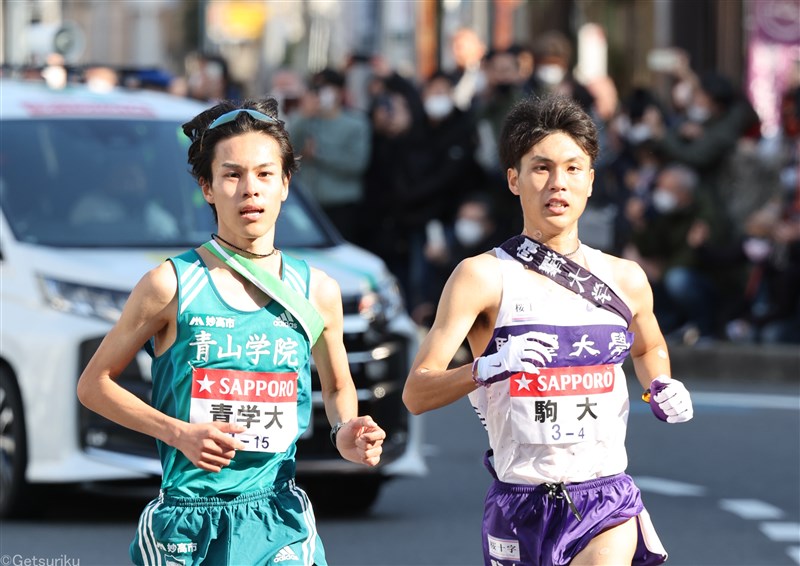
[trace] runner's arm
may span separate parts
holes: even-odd
[[[629,330],[634,334],[634,341],[630,351],[636,377],[644,389],[649,388],[651,381],[660,375],[670,376],[670,363],[666,341],[661,331],[653,309],[653,293],[646,275],[640,266],[634,262],[626,260],[618,259],[619,272],[622,276],[617,278],[629,300],[633,316]]]
[[[502,280],[499,275],[495,257],[486,253],[462,261],[453,272],[447,282],[442,293],[433,325],[421,345],[404,387],[403,399],[407,409],[415,415],[448,405],[468,394],[476,388],[472,375],[472,363],[455,368],[448,369],[453,358],[472,328],[478,316],[490,308],[498,305],[501,294]]]
[[[355,386],[353,382],[343,341],[343,317],[341,293],[338,283],[326,274],[313,268],[311,279],[311,300],[324,320],[324,328],[312,350],[317,372],[319,376],[325,410],[330,424],[345,423],[336,436],[336,444],[342,456],[347,460],[373,466],[379,463],[385,432],[368,416],[358,416],[358,404]]]
[[[229,462],[235,450],[245,446],[225,433],[245,430],[241,426],[228,424],[191,425],[162,413],[119,385],[115,380],[150,338],[165,332],[170,322],[175,320],[177,300],[177,279],[171,263],[165,262],[146,274],[134,288],[124,308],[119,320],[106,336],[84,370],[78,382],[77,391],[80,402],[91,410],[122,426],[153,437],[179,449],[197,466],[210,471],[217,471]]]

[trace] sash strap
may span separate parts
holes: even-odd
[[[250,281],[263,292],[286,308],[298,322],[313,346],[324,328],[324,322],[321,316],[308,299],[280,279],[276,277],[249,259],[237,254],[232,254],[220,246],[217,242],[212,240],[203,244],[204,248],[226,263],[231,268]],[[286,263],[286,256],[281,258]]]
[[[610,286],[575,262],[545,245],[535,241],[523,235],[518,235],[501,244],[500,248],[528,268],[548,278],[579,295],[599,308],[605,309],[618,315],[624,319],[628,327],[632,319],[632,314],[629,308]]]

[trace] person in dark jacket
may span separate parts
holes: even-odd
[[[729,204],[722,198],[726,190],[723,186],[723,180],[730,167],[730,160],[735,154],[739,141],[758,121],[758,117],[750,104],[734,86],[730,79],[717,73],[709,72],[700,76],[687,111],[687,119],[671,127],[664,124],[661,114],[648,114],[646,121],[653,138],[653,150],[659,153],[667,161],[678,162],[692,168],[699,174],[701,186],[712,200],[727,203],[719,209],[720,220],[726,222],[730,236],[734,234],[733,216],[727,208]]]
[[[423,84],[422,97],[426,118],[421,127],[421,136],[411,149],[405,179],[405,185],[398,208],[402,223],[409,237],[409,292],[412,311],[414,307],[425,301],[429,294],[426,288],[429,277],[430,266],[424,256],[424,248],[433,226],[451,224],[455,213],[453,202],[458,202],[462,195],[485,188],[483,172],[476,159],[477,133],[474,120],[471,115],[460,110],[454,105],[452,80],[445,72],[436,72]]]
[[[382,58],[373,58],[373,76],[369,86],[371,101],[368,112],[372,131],[370,160],[363,177],[364,195],[358,228],[356,243],[380,256],[386,263],[388,268],[398,279],[404,292],[408,290],[409,246],[407,228],[398,209],[408,182],[408,165],[412,149],[423,137],[422,128],[426,119],[418,87],[389,67]]]
[[[627,248],[627,257],[636,261],[642,266],[654,289],[654,310],[665,335],[671,334],[687,343],[696,343],[698,339],[711,340],[715,334],[718,308],[717,289],[713,269],[704,259],[709,250],[721,244],[723,237],[711,203],[699,185],[699,176],[686,165],[671,163],[662,168],[657,177],[649,208],[645,206],[633,206],[635,198],[627,205],[626,213],[632,226],[631,246]]]

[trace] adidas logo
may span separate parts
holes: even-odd
[[[299,560],[299,558],[293,550],[289,546],[285,546],[278,552],[273,561],[275,563],[283,562],[289,560]]]
[[[298,329],[298,325],[292,316],[288,311],[284,311],[283,313],[273,321],[273,325],[277,327],[286,327],[294,329]]]

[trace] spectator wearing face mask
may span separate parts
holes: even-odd
[[[681,163],[694,169],[699,175],[702,188],[709,193],[709,198],[724,205],[719,208],[720,220],[724,221],[731,237],[737,233],[736,219],[747,217],[749,210],[732,210],[731,207],[740,201],[728,195],[725,180],[729,175],[740,141],[758,125],[758,117],[750,104],[727,77],[710,71],[700,76],[686,111],[686,119],[672,127],[665,124],[662,116],[656,113],[646,114],[644,120],[652,139],[653,150],[662,155],[665,160]],[[754,190],[759,187],[751,185],[747,189]]]
[[[542,96],[549,93],[558,93],[569,97],[576,102],[589,114],[593,114],[594,97],[586,87],[576,80],[572,72],[573,59],[573,50],[572,45],[568,37],[559,31],[553,30],[539,35],[533,46],[534,69],[533,73],[524,86],[524,95]]]
[[[300,148],[301,164],[295,179],[309,191],[344,237],[350,241],[358,237],[358,225],[363,195],[363,176],[370,158],[371,130],[369,120],[363,112],[349,109],[345,104],[345,80],[342,74],[332,69],[325,69],[312,76],[309,90],[302,97],[299,112],[288,125],[293,146]]]
[[[90,67],[84,70],[83,79],[89,89],[95,92],[102,93],[106,93],[110,92],[119,85],[119,75],[116,70],[109,66],[98,65]]]
[[[231,79],[228,63],[223,57],[217,55],[195,52],[189,54],[186,59],[186,93],[188,97],[205,102],[217,102],[223,100],[237,100],[242,98],[242,87]]]
[[[664,110],[655,94],[647,88],[635,87],[622,100],[619,111],[607,128],[607,134],[610,144],[614,149],[615,156],[608,168],[607,185],[614,188],[605,193],[619,212],[614,219],[614,249],[621,254],[630,237],[631,227],[626,214],[622,213],[628,206],[642,208],[646,206],[657,175],[663,164],[659,154],[654,150],[650,128],[645,122],[645,115],[652,113],[664,114]]]
[[[741,246],[749,263],[748,284],[743,295],[743,308],[726,327],[728,337],[735,341],[750,341],[764,343],[783,343],[800,344],[800,84],[785,91],[781,98],[780,131],[776,140],[771,140],[770,153],[779,171],[779,193],[763,203],[743,222],[745,235]]]
[[[426,241],[424,252],[425,256],[432,266],[432,275],[426,299],[427,308],[419,310],[424,312],[420,322],[424,325],[430,322],[435,310],[435,302],[440,295],[447,279],[455,268],[464,258],[482,253],[491,249],[507,237],[499,232],[494,200],[484,192],[475,192],[467,195],[461,202],[452,223],[442,227],[441,238]]]
[[[285,122],[287,129],[293,118],[299,113],[300,104],[302,99],[307,90],[307,86],[303,78],[299,72],[288,67],[284,67],[276,70],[271,76],[269,88],[269,92],[278,102],[279,118]]]
[[[520,231],[523,227],[517,199],[507,188],[506,172],[502,167],[499,160],[498,142],[504,121],[512,106],[523,97],[522,86],[523,79],[518,56],[515,50],[490,50],[485,57],[484,64],[487,86],[477,103],[476,116],[479,145],[476,156],[488,179],[497,207],[500,224],[509,236]]]
[[[411,308],[424,301],[430,268],[423,252],[425,245],[428,224],[435,220],[445,226],[453,222],[455,211],[452,203],[459,200],[465,194],[484,188],[483,172],[476,159],[477,135],[474,121],[471,115],[457,108],[453,100],[453,80],[446,73],[439,71],[427,79],[421,89],[423,106],[426,116],[421,127],[419,141],[410,150],[404,183],[405,189],[399,197],[398,210],[409,238],[409,300]]]
[[[487,194],[482,192],[468,194],[459,205],[452,227],[452,233],[448,241],[446,260],[447,264],[446,269],[448,276],[462,259],[488,250],[499,243],[505,236],[498,233],[494,202]]]
[[[724,243],[712,205],[707,196],[699,187],[699,176],[690,168],[680,164],[669,164],[659,172],[649,203],[639,203],[640,197],[631,197],[625,212],[632,227],[631,243],[626,247],[625,256],[641,264],[653,287],[656,316],[665,335],[689,344],[712,340],[718,329],[718,317],[721,307],[718,300],[720,285],[716,278],[715,266],[705,261],[709,250]]]
[[[360,236],[356,243],[379,255],[398,279],[404,292],[409,289],[408,279],[409,255],[408,228],[401,211],[403,199],[408,189],[410,156],[415,147],[425,139],[421,130],[426,118],[421,97],[417,85],[399,74],[381,57],[377,56],[372,60],[373,76],[370,84],[371,104],[368,114],[371,121],[372,136],[370,161],[364,176],[364,213],[359,221]]]

